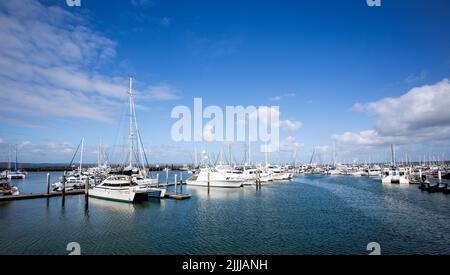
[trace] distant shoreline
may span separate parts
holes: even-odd
[[[71,168],[68,164],[40,164],[22,163],[24,164],[19,164],[19,168],[24,170],[28,172],[47,172],[70,171],[78,168],[78,166],[74,164]],[[167,168],[171,170],[176,170],[180,171],[185,170],[189,170],[193,167],[191,165],[185,166],[187,165],[173,164],[162,164],[158,165],[151,165],[146,167],[151,171],[161,171]],[[0,171],[6,170],[8,167],[7,163],[0,163]],[[82,167],[87,168],[98,166],[95,164],[87,164]],[[112,167],[117,167],[120,165],[112,165]]]

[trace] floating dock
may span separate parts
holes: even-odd
[[[56,197],[60,197],[62,196],[62,192],[52,192],[48,194],[46,193],[29,194],[17,195],[0,196],[0,202],[21,200],[38,199]],[[169,199],[181,200],[190,199],[192,196],[189,194],[178,194],[167,192],[166,193],[164,197],[164,198]],[[75,190],[71,191],[67,191],[65,192],[65,196],[76,195],[84,195],[86,191],[82,190]]]
[[[16,195],[0,196],[0,202],[5,201],[25,200],[32,199],[48,198],[55,197],[60,197],[62,196],[62,192],[53,192],[49,193],[44,193],[30,194]],[[84,194],[85,190],[75,190],[71,191],[67,191],[65,192],[65,196],[75,195],[79,195]]]
[[[192,196],[189,194],[178,194],[166,192],[165,197],[163,198],[168,198],[177,200],[181,200],[190,199]]]

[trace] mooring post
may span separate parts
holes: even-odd
[[[158,172],[156,176],[157,182],[157,188],[159,188],[159,174]]]
[[[181,195],[183,191],[183,179],[182,172],[180,172],[180,191]]]
[[[442,183],[442,174],[440,168],[438,171],[438,179],[439,183]]]
[[[259,186],[260,190],[262,186],[261,174],[261,171],[259,171]]]
[[[62,178],[62,195],[63,199],[65,197],[66,185],[66,179],[65,172]]]
[[[166,168],[166,190],[168,190],[169,182],[169,171],[167,167]]]
[[[51,194],[50,193],[50,173],[47,173],[46,184],[47,195]]]
[[[175,194],[177,194],[177,174],[175,174],[174,177],[174,186]]]
[[[210,188],[210,172],[208,169],[207,180],[207,182],[208,192]]]
[[[260,172],[258,169],[257,171],[256,174],[257,172],[256,183],[256,188],[259,189],[260,187]]]
[[[66,172],[64,172],[64,175],[62,177],[62,206],[66,205],[65,204],[65,197],[66,181]]]
[[[89,180],[88,176],[85,180],[85,205],[86,209],[88,207],[88,203],[89,189]]]

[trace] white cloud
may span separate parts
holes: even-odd
[[[270,101],[280,101],[284,99],[285,98],[291,98],[296,96],[296,94],[294,93],[284,93],[286,94],[279,95],[269,98]]]
[[[358,103],[354,104],[351,108],[351,110],[359,112],[365,111],[365,105],[360,103]]]
[[[2,159],[1,161],[7,161],[9,153],[14,154],[13,151],[17,148],[19,162],[48,162],[49,158],[56,162],[68,162],[74,154],[76,147],[72,143],[68,142],[62,142],[52,141],[41,143],[34,143],[30,141],[25,141],[18,144],[13,144],[6,142],[0,143],[0,150]]]
[[[294,131],[299,129],[303,127],[303,123],[298,121],[284,120],[282,121],[280,121],[280,125],[284,130],[289,131]]]
[[[151,100],[157,101],[174,100],[179,98],[178,91],[174,88],[169,85],[165,84],[161,84],[159,85],[153,85],[148,87],[141,95],[144,98]]]
[[[114,121],[115,110],[122,105],[124,99],[127,95],[127,78],[113,77],[100,73],[99,69],[112,62],[116,55],[116,42],[91,29],[88,21],[80,15],[69,12],[57,6],[45,6],[38,1],[24,0],[0,1],[0,36],[3,40],[0,44],[0,100],[3,106],[0,110],[0,115],[4,122],[18,120],[22,121],[21,125],[34,125],[38,117],[72,117],[81,118],[103,122],[110,122]],[[174,98],[173,89],[169,85],[164,86],[150,86],[149,91],[150,97],[155,100],[166,100]],[[136,3],[144,4],[149,1],[137,1]]]
[[[249,115],[249,119],[253,121],[259,120],[263,123],[267,125],[270,123],[272,127],[280,127],[284,130],[290,132],[297,130],[303,127],[303,123],[299,121],[285,120],[280,120],[281,114],[278,107],[260,106],[257,111],[253,112]]]
[[[295,137],[289,136],[287,138],[280,143],[280,150],[283,151],[295,151],[300,149],[305,146],[304,145],[304,144],[297,141]]]
[[[253,112],[249,115],[249,119],[254,121],[259,120],[266,124],[272,123],[272,126],[279,127],[279,121],[278,121],[281,114],[278,107],[274,107],[262,106],[257,109],[257,110]],[[277,119],[274,121],[270,121],[275,118]]]
[[[384,145],[392,143],[399,144],[414,144],[446,139],[450,138],[450,96],[450,84],[447,78],[433,85],[427,85],[411,89],[410,91],[400,97],[392,98],[385,98],[381,100],[363,105],[362,109],[368,112],[375,120],[375,125],[374,129],[362,131],[358,133],[346,132],[347,133],[333,135],[332,138],[337,141],[344,144],[371,145]]]

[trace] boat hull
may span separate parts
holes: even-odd
[[[25,177],[25,174],[9,174],[8,177],[10,179],[25,179],[26,175]]]
[[[91,197],[115,201],[132,203],[143,199],[148,198],[148,192],[144,191],[141,191],[137,192],[131,189],[117,190],[111,190],[100,188],[94,188],[90,190],[89,191],[89,196]]]
[[[387,176],[382,179],[382,183],[385,184],[392,184],[407,185],[409,184],[409,180],[407,178],[398,176]]]
[[[244,182],[242,181],[212,181],[209,183],[209,187],[231,188],[241,188]],[[193,180],[188,179],[186,182],[187,185],[197,186],[208,187],[208,183],[207,181],[203,181]]]

